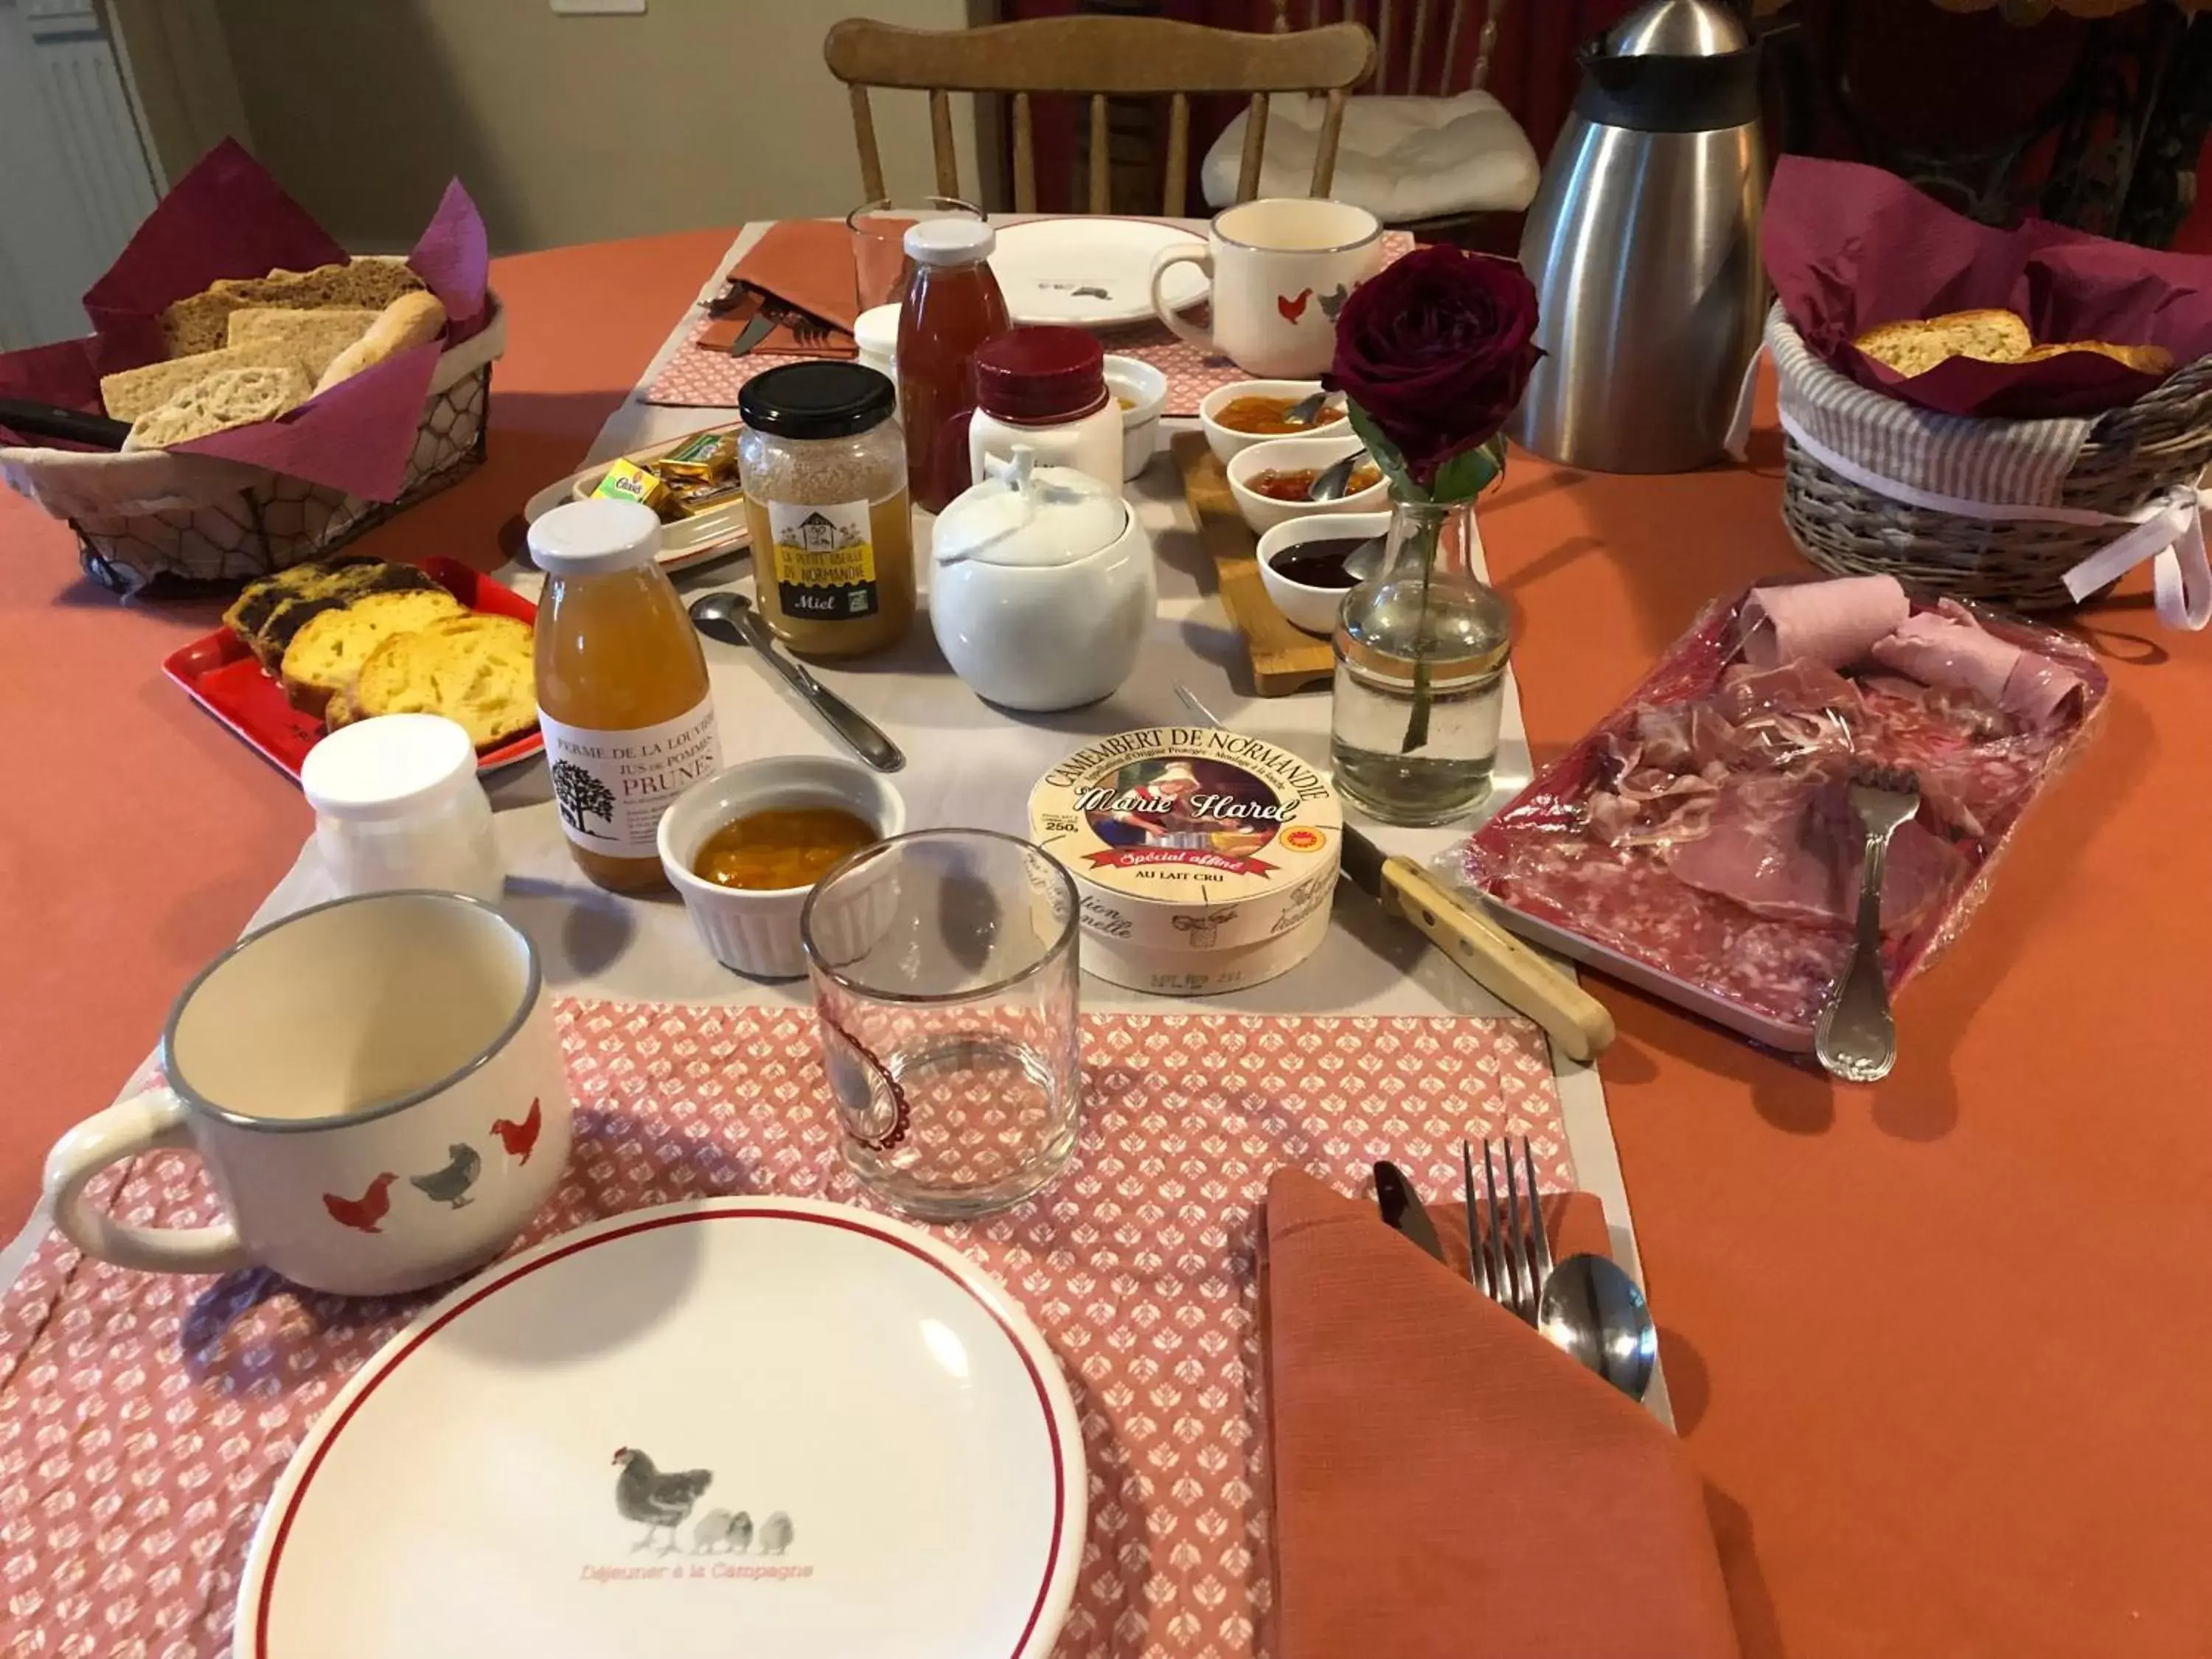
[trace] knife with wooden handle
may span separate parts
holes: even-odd
[[[1345,877],[1420,931],[1464,972],[1503,1002],[1537,1023],[1570,1058],[1589,1062],[1612,1042],[1615,1030],[1609,1012],[1569,976],[1479,911],[1473,902],[1448,890],[1416,863],[1404,857],[1386,857],[1374,842],[1348,825],[1343,831],[1342,868]]]

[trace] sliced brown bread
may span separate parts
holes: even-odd
[[[384,307],[372,325],[361,337],[338,353],[319,378],[316,388],[319,393],[405,349],[435,340],[442,331],[447,319],[444,306],[434,296],[425,292],[403,295]]]
[[[281,659],[281,675],[287,694],[295,707],[320,716],[331,696],[352,685],[364,662],[386,639],[445,618],[466,614],[457,599],[441,591],[371,592],[311,618],[294,635]]]
[[[201,376],[165,402],[137,417],[121,447],[127,451],[163,449],[234,428],[271,420],[304,402],[313,390],[303,368],[296,364],[228,368]]]
[[[350,698],[350,688],[333,693],[325,706],[323,719],[327,730],[335,731],[352,722],[357,717]]]
[[[1882,324],[1861,334],[1853,343],[1861,352],[1903,375],[1921,374],[1950,356],[1961,355],[1989,362],[2021,361],[2034,343],[2026,320],[2008,309],[1989,308],[1951,313],[1923,320],[1902,320]]]
[[[281,343],[262,342],[163,361],[101,377],[102,403],[111,418],[131,422],[191,389],[210,375],[228,369],[259,367],[290,367],[307,373],[307,364],[298,349]],[[307,374],[311,386],[316,376]]]
[[[328,561],[295,568],[307,573],[295,577],[291,571],[262,580],[273,586],[266,595],[257,593],[259,582],[248,588],[226,620],[243,638],[264,666],[276,672],[290,641],[308,621],[371,592],[442,591],[434,578],[416,567],[371,559]]]
[[[385,640],[362,665],[349,699],[355,719],[399,713],[436,713],[463,725],[479,750],[491,748],[531,729],[538,719],[534,697],[534,633],[530,624],[513,617],[474,613],[440,620]]]
[[[220,280],[202,293],[175,302],[163,311],[161,320],[170,356],[187,356],[222,347],[226,343],[229,313],[247,307],[346,307],[380,311],[401,294],[422,289],[422,283],[401,258],[372,256],[301,272],[276,270],[263,277]]]
[[[2163,376],[2172,372],[2176,362],[2172,353],[2157,345],[2118,343],[2100,341],[2079,341],[2035,346],[2023,355],[2022,361],[2033,362],[2078,352],[2095,353],[2112,358],[2142,373]]]
[[[364,336],[381,313],[366,308],[325,307],[301,310],[280,307],[249,307],[231,313],[228,319],[228,349],[262,347],[287,350],[301,361],[311,377],[319,380],[333,359]]]

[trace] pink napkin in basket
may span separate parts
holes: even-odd
[[[1954,356],[1917,376],[1905,377],[1860,354],[1850,342],[1875,324],[1984,307],[2010,308],[2026,318],[2039,343],[2092,339],[2165,347],[2180,364],[2212,354],[2212,258],[2147,250],[2037,220],[2008,231],[1968,221],[1886,171],[1857,164],[1789,155],[1777,164],[1761,232],[1762,256],[1785,313],[1815,354],[1859,384],[1937,412],[1979,416],[2032,417],[2093,413],[2134,402],[2164,380],[2092,352],[2067,353],[2031,363],[1992,363]]]

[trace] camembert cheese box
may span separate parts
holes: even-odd
[[[1067,868],[1079,890],[1085,967],[1112,982],[1175,994],[1200,994],[1238,988],[1287,970],[1319,944],[1339,872],[1341,806],[1325,775],[1297,757],[1256,738],[1205,726],[1172,726],[1137,730],[1096,741],[1075,751],[1043,776],[1030,796],[1031,837]]]

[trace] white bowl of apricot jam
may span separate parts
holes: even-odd
[[[903,800],[885,777],[857,763],[830,757],[788,756],[744,762],[702,781],[681,794],[659,821],[659,854],[671,884],[681,896],[702,941],[716,959],[736,972],[760,978],[793,978],[806,973],[799,921],[806,896],[820,878],[852,853],[905,831]]]
[[[1310,426],[1292,425],[1286,418],[1289,410],[1322,389],[1320,381],[1250,380],[1233,382],[1204,395],[1199,407],[1200,421],[1212,450],[1225,465],[1240,451],[1270,438],[1328,435],[1349,433],[1342,398],[1332,398]]]

